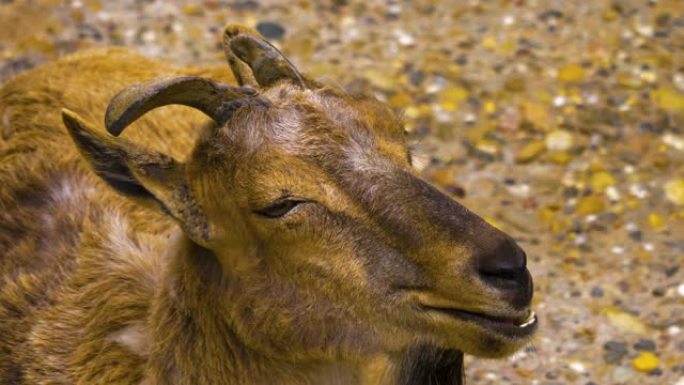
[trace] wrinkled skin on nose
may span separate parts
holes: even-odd
[[[487,223],[478,216],[407,170],[397,169],[390,173],[351,172],[345,176],[346,181],[345,185],[364,207],[372,219],[392,240],[399,247],[415,257],[416,261],[426,265],[437,264],[439,269],[443,271],[445,260],[456,254],[483,255],[499,255],[497,250],[502,244],[513,241],[504,234]],[[519,261],[506,261],[502,259],[502,263],[520,265]],[[465,267],[475,261],[460,266]]]

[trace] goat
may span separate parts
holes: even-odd
[[[116,47],[82,52],[15,76],[0,89],[0,186],[0,383],[7,384],[461,384],[463,352],[484,357],[503,357],[527,344],[538,324],[530,305],[533,287],[524,252],[513,240],[416,175],[401,122],[386,105],[369,96],[349,94],[304,77],[281,52],[250,28],[228,25],[222,42],[233,77],[221,68],[178,68]],[[104,114],[106,132],[90,123]],[[118,137],[131,123],[135,128]]]

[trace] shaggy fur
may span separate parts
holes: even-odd
[[[472,323],[425,311],[420,305],[434,305],[515,318],[525,315],[530,296],[526,288],[514,301],[479,279],[472,268],[475,257],[492,252],[508,238],[413,174],[401,125],[386,106],[368,97],[352,96],[317,85],[287,67],[291,83],[277,71],[255,68],[253,77],[243,63],[231,63],[239,81],[262,87],[252,100],[235,105],[226,121],[220,125],[193,109],[175,106],[158,109],[138,120],[121,138],[113,138],[91,122],[99,122],[114,94],[125,86],[160,77],[191,75],[232,83],[226,68],[178,68],[115,48],[81,53],[17,76],[0,89],[0,384],[341,384],[460,384],[463,350],[477,355],[502,356],[524,346],[529,336],[503,336]],[[291,211],[274,218],[263,215],[284,201],[294,201]]]

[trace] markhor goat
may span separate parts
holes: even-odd
[[[415,175],[401,123],[386,105],[364,95],[350,95],[304,77],[278,50],[249,28],[227,26],[223,44],[234,78],[221,68],[178,68],[115,48],[80,53],[17,76],[0,88],[0,384],[240,384],[348,384],[459,384],[462,380],[462,352],[489,357],[505,356],[526,344],[536,328],[536,318],[530,309],[532,286],[524,252],[511,239]],[[104,114],[106,131],[96,124]]]

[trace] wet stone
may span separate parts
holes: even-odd
[[[595,298],[599,298],[604,296],[604,290],[600,287],[596,287],[592,288],[590,295]]]
[[[603,357],[605,362],[609,364],[616,364],[620,362],[626,355],[628,350],[627,344],[623,342],[615,341],[610,341],[604,344],[604,348]]]
[[[259,22],[256,27],[257,31],[261,34],[268,39],[277,39],[275,40],[281,39],[284,37],[286,30],[282,25],[275,22]]]
[[[642,339],[633,345],[634,349],[640,351],[649,351],[654,352],[656,349],[655,341]]]
[[[409,76],[409,80],[410,82],[413,86],[417,86],[421,85],[425,78],[425,74],[422,70],[418,70],[416,71],[412,71]]]

